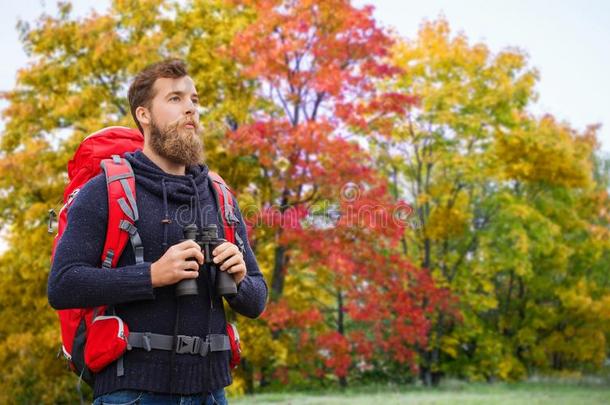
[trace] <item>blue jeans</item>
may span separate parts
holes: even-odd
[[[182,395],[175,394],[173,395],[139,391],[135,390],[121,390],[100,396],[94,399],[93,405],[163,405],[167,404],[184,405],[227,405],[228,403],[225,396],[224,387],[208,394]]]

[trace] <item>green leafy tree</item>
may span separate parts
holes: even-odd
[[[402,241],[403,253],[433,273],[438,284],[449,288],[460,300],[461,320],[439,312],[429,333],[429,346],[421,346],[421,378],[427,384],[436,384],[444,372],[473,379],[520,378],[533,368],[549,369],[553,355],[545,336],[550,334],[567,349],[569,345],[551,330],[565,330],[565,317],[577,315],[565,307],[564,289],[580,288],[576,296],[592,294],[597,306],[603,299],[603,287],[587,288],[591,274],[583,275],[583,285],[579,288],[575,276],[581,259],[568,235],[573,231],[588,252],[595,251],[593,269],[601,265],[609,247],[603,242],[604,226],[599,224],[599,212],[608,206],[607,196],[599,194],[606,186],[592,181],[595,131],[591,129],[581,134],[549,117],[535,118],[529,111],[537,75],[519,50],[509,49],[493,55],[484,44],[471,45],[463,34],[452,35],[447,20],[424,23],[416,39],[402,41],[395,47],[394,60],[405,73],[385,85],[405,95],[416,95],[420,102],[403,116],[397,116],[391,138],[380,137],[374,145],[378,161],[394,184],[395,196],[412,200],[422,228],[406,232]],[[606,326],[604,322],[590,323],[582,320],[584,336],[594,329],[599,331],[581,356],[582,363],[597,364],[605,351],[602,337]],[[576,354],[565,354],[576,364]],[[591,208],[590,198],[598,204]]]

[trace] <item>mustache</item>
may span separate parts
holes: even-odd
[[[184,117],[186,118],[181,118],[173,122],[172,122],[167,125],[167,130],[171,131],[175,131],[180,127],[184,126],[188,124],[192,124],[195,128],[196,132],[199,132],[201,128],[199,122],[189,117]]]

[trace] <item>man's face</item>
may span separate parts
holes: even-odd
[[[178,79],[166,78],[160,78],[156,80],[154,85],[155,95],[151,104],[151,117],[150,146],[160,156],[176,163],[188,166],[202,162],[202,150],[203,146],[199,136],[200,132],[198,105],[198,96],[192,79],[188,75]]]

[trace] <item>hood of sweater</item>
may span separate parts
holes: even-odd
[[[186,167],[186,175],[174,175],[165,172],[146,156],[142,150],[131,153],[127,153],[124,157],[132,166],[138,184],[152,194],[161,197],[163,202],[164,217],[161,221],[164,225],[163,248],[168,248],[168,227],[171,222],[168,204],[168,200],[180,204],[187,204],[195,210],[194,216],[195,222],[201,228],[205,225],[201,209],[201,201],[207,199],[210,194],[207,165],[202,164]]]
[[[194,197],[198,196],[200,201],[208,198],[210,192],[208,182],[208,174],[209,170],[206,164],[201,164],[187,167],[186,171],[186,175],[174,175],[165,172],[160,168],[140,150],[135,152],[125,154],[125,158],[129,161],[136,175],[137,182],[148,191],[153,194],[163,197],[175,202],[182,203],[188,203],[192,202]]]

